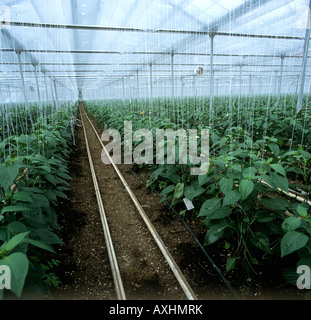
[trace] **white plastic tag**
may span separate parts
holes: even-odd
[[[185,204],[188,211],[194,209],[194,207],[192,201],[188,200],[190,199],[184,198],[183,200]]]

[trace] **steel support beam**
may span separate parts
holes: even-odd
[[[174,53],[171,53],[171,98],[173,102],[174,100],[174,95],[175,95],[174,91],[175,87],[174,80]]]
[[[281,60],[280,73],[279,83],[277,97],[278,95],[278,99],[280,99],[281,93],[282,80],[283,76],[284,62],[284,60],[285,56],[281,56]]]
[[[152,101],[153,98],[153,71],[152,67],[153,67],[152,63],[149,64],[150,72],[150,97]]]
[[[210,34],[210,118],[212,114],[212,113],[214,93],[214,71],[213,67],[214,60],[213,62],[214,54],[214,36],[216,35]]]
[[[297,114],[301,111],[302,107],[303,98],[305,81],[306,67],[307,60],[309,47],[310,33],[310,20],[311,4],[311,0],[309,2],[309,11],[307,16],[305,38],[304,47],[304,51],[303,56],[301,73],[300,78],[300,85],[298,95],[298,99],[297,103],[296,112]]]
[[[37,66],[38,66],[37,64],[33,64],[35,76],[36,84],[38,99],[39,105],[41,110],[42,106],[42,102],[41,97],[39,84],[37,70]]]
[[[21,53],[20,51],[16,51],[17,57],[18,57],[19,69],[22,82],[23,92],[25,103],[27,110],[29,107],[29,105],[26,92],[26,89],[24,76],[21,62]]]

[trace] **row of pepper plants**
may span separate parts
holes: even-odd
[[[256,97],[221,97],[215,98],[212,112],[209,108],[209,99],[201,98],[176,99],[173,103],[170,99],[157,99],[152,102],[140,100],[130,102],[126,101],[91,101],[86,104],[88,110],[104,128],[113,128],[123,132],[123,121],[133,121],[133,131],[141,128],[156,129],[199,129],[210,128],[210,163],[208,172],[200,176],[190,176],[190,165],[152,165],[144,166],[151,171],[147,186],[161,191],[162,197],[161,201],[169,201],[183,216],[201,220],[206,227],[205,245],[209,246],[217,242],[223,241],[226,248],[230,248],[231,253],[224,266],[226,273],[239,267],[243,269],[246,275],[254,274],[260,262],[264,261],[265,256],[275,256],[281,259],[292,257],[293,264],[281,270],[285,280],[295,285],[298,275],[296,271],[299,265],[308,265],[311,269],[311,209],[308,202],[286,196],[283,191],[296,193],[311,202],[311,113],[304,109],[299,115],[295,115],[297,96],[283,96],[279,99],[269,96]],[[183,203],[184,197],[193,202],[194,210],[187,211]],[[304,106],[310,106],[309,99],[304,97]]]
[[[3,106],[0,121],[2,140],[0,144],[0,266],[10,267],[10,290],[0,290],[0,299],[23,298],[42,298],[50,293],[50,286],[56,286],[60,283],[55,273],[55,269],[60,262],[57,258],[55,247],[63,243],[60,237],[60,226],[57,218],[56,207],[61,199],[66,199],[66,193],[70,179],[68,165],[73,138],[73,118],[76,114],[76,107],[65,103],[59,111],[54,107],[45,105],[43,109],[36,104],[26,109],[24,105],[13,105]]]

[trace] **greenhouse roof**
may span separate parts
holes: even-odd
[[[35,86],[34,64],[41,80],[45,74],[49,76],[65,89],[75,91],[79,88],[100,88],[116,82],[119,86],[122,80],[134,79],[139,72],[141,83],[148,80],[152,71],[154,81],[167,81],[172,73],[172,61],[174,65],[174,76],[178,78],[191,79],[194,74],[193,70],[198,66],[203,66],[207,79],[212,63],[215,76],[221,78],[238,76],[243,69],[243,76],[278,74],[282,68],[283,74],[291,79],[300,76],[306,29],[309,18],[309,1],[305,0],[124,0],[115,1],[91,0],[0,0],[1,26],[1,40],[0,61],[1,69],[0,86],[9,85],[13,88],[20,89],[20,62],[28,86]]]

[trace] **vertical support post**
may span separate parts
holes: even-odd
[[[172,102],[174,102],[174,97],[175,93],[174,92],[174,88],[175,84],[174,83],[174,53],[171,53],[171,94]]]
[[[136,78],[137,82],[136,87],[137,85],[137,98],[140,98],[139,81],[139,72],[137,69],[137,77]]]
[[[122,76],[122,87],[123,97],[123,101],[125,101],[125,88],[124,79]]]
[[[129,82],[130,96],[130,102],[132,105],[132,94],[133,96],[132,89],[132,83],[131,82],[133,81],[129,81],[130,83]],[[130,78],[129,80],[131,80]]]
[[[150,70],[150,97],[152,101],[153,99],[153,76],[152,63],[149,64]]]
[[[278,95],[278,100],[280,99],[281,93],[282,80],[283,74],[284,60],[285,56],[282,55],[281,58],[280,76],[279,80]]]
[[[251,96],[252,90],[252,75],[253,74],[249,75],[249,96]]]
[[[242,91],[242,65],[240,65],[239,81],[239,100],[241,99]]]
[[[46,72],[43,72],[44,76],[45,89],[46,93],[46,100],[48,103],[49,98],[48,91],[47,81],[46,76]]]
[[[306,66],[308,53],[310,36],[310,20],[311,4],[311,0],[310,0],[309,5],[309,9],[307,17],[306,29],[304,45],[304,51],[302,64],[302,68],[300,78],[300,84],[297,103],[296,112],[297,114],[301,111],[302,107],[303,98],[305,81]]]
[[[193,78],[193,92],[195,99],[196,97],[196,75],[194,75]]]
[[[28,111],[29,105],[26,92],[25,81],[23,72],[22,68],[21,59],[21,51],[16,51],[17,57],[18,55],[18,59],[20,74],[22,82],[23,92],[26,108]]]
[[[40,109],[42,108],[42,104],[40,91],[39,84],[38,80],[37,67],[38,64],[35,63],[33,64],[34,70],[36,83],[37,91],[38,98]]]
[[[53,85],[52,81],[53,83],[51,76],[50,79],[50,86],[52,97],[53,104],[56,105],[56,104],[54,93]]]
[[[278,90],[279,77],[278,76],[278,71],[275,71],[275,84],[276,82],[275,91],[275,96],[279,95],[278,94],[277,90]]]
[[[53,79],[53,83],[55,92],[55,96],[57,105],[57,108],[60,109],[60,105],[59,102],[57,89],[56,85],[56,81],[57,80]]]
[[[293,94],[297,95],[298,94],[298,90],[299,84],[300,76],[297,76],[296,86],[295,89],[295,93]]]
[[[213,104],[214,86],[214,71],[213,67],[214,53],[214,38],[215,34],[211,34],[209,35],[210,37],[210,116],[211,118]]]
[[[184,87],[183,77],[181,77],[181,98],[185,97],[184,96],[184,89],[183,91]]]
[[[12,95],[9,84],[7,87],[9,96],[10,104],[12,105],[13,104]]]

